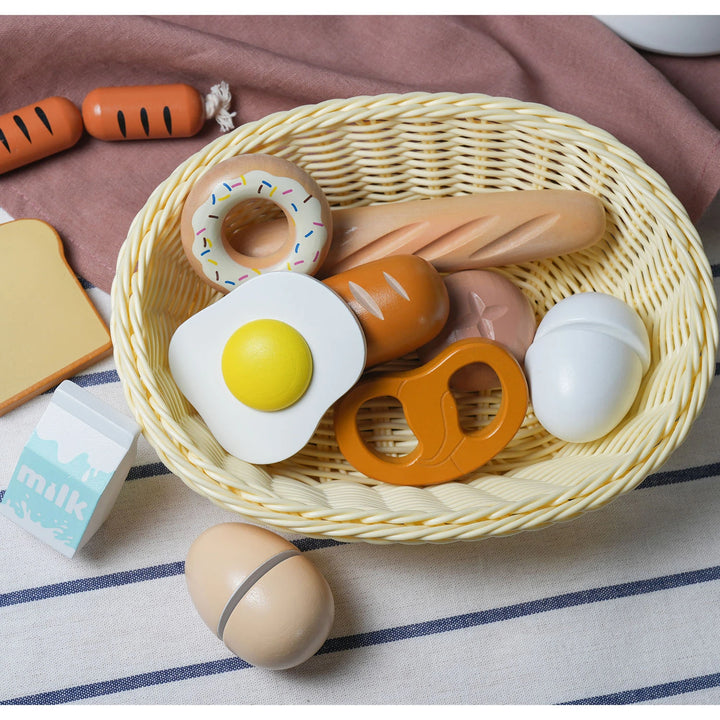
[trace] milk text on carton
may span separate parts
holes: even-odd
[[[87,502],[82,502],[78,503],[80,496],[77,490],[73,490],[66,484],[62,485],[56,495],[56,483],[50,483],[46,491],[45,488],[47,482],[45,478],[26,465],[23,464],[18,471],[17,476],[18,483],[25,484],[28,488],[33,489],[46,500],[53,503],[58,507],[62,508],[66,498],[68,498],[64,508],[65,512],[76,515],[77,519],[81,521],[86,520],[81,512],[87,508]]]

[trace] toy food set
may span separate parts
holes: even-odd
[[[216,140],[191,157],[157,188],[133,222],[119,257],[112,294],[117,366],[129,403],[162,461],[196,492],[254,521],[302,534],[378,542],[444,542],[475,539],[539,527],[597,508],[641,482],[681,442],[704,400],[714,369],[717,327],[711,276],[697,233],[661,178],[612,136],[573,117],[520,101],[476,95],[414,93],[329,101],[260,119]],[[303,447],[274,463],[252,463],[228,451],[209,425],[210,409],[199,410],[170,371],[169,348],[185,324],[214,306],[229,305],[233,295],[278,274],[301,276],[332,291],[357,319],[367,353],[360,374],[348,390],[328,406]],[[518,317],[527,319],[523,301],[533,310],[535,328],[555,305],[588,292],[614,297],[638,314],[650,342],[650,362],[636,389],[613,372],[598,381],[632,403],[620,420],[609,411],[598,439],[570,442],[544,428],[541,393],[528,367],[529,335],[517,325],[516,348],[499,339],[516,301]],[[403,301],[396,273],[377,265],[374,288],[351,278],[340,292],[332,287],[332,278],[396,256],[423,258],[443,279],[450,307],[442,329],[402,355],[371,364],[370,349],[385,343],[371,334],[368,321],[390,316],[376,295],[383,286],[393,302]],[[213,348],[223,350],[233,334],[257,320],[285,322],[255,325],[236,336],[241,346],[256,330],[278,332],[276,343],[294,348],[290,388],[257,412],[278,416],[268,444],[282,444],[294,403],[302,403],[315,378],[314,357],[297,338],[304,330],[254,304],[252,318],[233,320]],[[509,368],[524,370],[528,402],[520,427],[505,419],[501,428],[513,437],[499,451],[470,443],[505,412],[512,416],[522,404],[515,375],[503,365],[484,389],[469,389],[456,371],[478,365],[477,347],[491,345]],[[459,291],[464,307],[452,314],[454,273],[484,271],[504,278],[519,292],[495,298],[488,282]],[[311,177],[293,178],[285,168],[265,164],[239,174],[224,163],[243,157],[284,159]],[[415,456],[426,466],[435,460],[448,472],[437,484],[402,466]],[[356,428],[362,442],[358,454],[335,431],[337,418]],[[216,353],[214,375],[224,398],[243,404],[223,377],[222,352]],[[595,332],[617,342],[616,316],[595,315]],[[408,414],[404,384],[433,408]],[[425,355],[426,346],[453,328],[458,337]],[[584,207],[580,221],[565,225],[570,201]],[[451,374],[442,357],[459,353],[464,365]],[[304,215],[295,198],[304,191],[316,209]],[[349,401],[362,391],[373,396],[356,411]],[[251,404],[259,402],[243,379],[241,397]],[[622,340],[627,365],[634,363],[634,345]],[[331,209],[329,221],[316,213],[323,197]],[[588,377],[574,387],[580,409]],[[474,460],[459,460],[461,446]],[[506,203],[501,211],[490,210],[493,202]]]
[[[334,618],[334,602],[332,592],[326,580],[306,556],[293,545],[269,530],[241,523],[224,523],[207,529],[191,545],[185,563],[185,577],[191,599],[204,622],[233,653],[253,665],[273,669],[287,669],[299,665],[317,652],[328,637]]]
[[[0,505],[0,511],[17,524],[65,556],[70,557],[88,542],[109,515],[135,458],[135,450],[140,428],[134,421],[66,379],[57,388],[21,454]]]
[[[481,467],[509,443],[523,424],[528,406],[528,387],[521,363],[535,336],[535,316],[528,299],[508,278],[488,270],[467,270],[443,276],[430,262],[416,255],[398,254],[352,267],[321,282],[312,276],[320,272],[334,236],[334,220],[320,188],[305,172],[283,159],[249,153],[220,163],[193,187],[182,210],[181,231],[185,254],[201,280],[227,295],[181,324],[171,339],[168,358],[171,375],[223,448],[240,460],[260,464],[278,463],[298,453],[312,437],[326,412],[334,404],[334,428],[338,448],[350,465],[372,479],[394,484],[422,486],[453,481]],[[555,355],[554,335],[536,346],[532,388],[541,405],[540,422],[554,414],[579,429],[578,415],[597,432],[590,438],[579,432],[580,441],[605,435],[624,417],[640,384],[638,373],[625,377],[626,364],[614,363],[580,334],[560,354],[567,360],[590,349],[597,363],[582,365],[588,379],[574,384],[564,375],[550,376],[551,371],[569,370]],[[525,221],[525,231],[512,230],[492,245],[528,255],[540,228],[554,227],[565,212],[581,241],[570,232],[560,247],[575,247],[598,241],[604,226],[597,199],[577,192],[552,191],[560,209],[547,219]],[[397,399],[418,445],[409,454],[386,455],[364,441],[357,422],[360,409],[379,397]],[[494,417],[484,428],[468,432],[462,427],[452,385],[472,391],[500,386],[502,399]],[[271,246],[244,231],[261,225],[250,214],[260,198],[278,206],[287,216],[283,235],[275,235]],[[594,316],[596,328],[610,328],[625,307],[625,333],[631,309],[618,299],[596,293],[566,298],[597,301],[586,310],[586,324]],[[412,223],[446,232],[453,199],[411,203]],[[397,359],[419,348],[426,362],[421,367],[400,372],[379,372],[357,384],[363,370]],[[464,249],[464,265],[472,262],[475,246],[467,246],[479,208],[474,204],[474,221],[461,214],[460,246]],[[500,199],[507,215],[523,203],[524,192],[517,192]],[[545,236],[538,251],[543,255],[558,245]],[[445,236],[442,243],[453,258],[458,244]],[[400,205],[395,233],[409,217]],[[372,206],[363,215],[377,232],[382,223],[372,222]],[[635,335],[646,332],[639,317],[633,317]],[[537,194],[530,192],[532,212],[538,212]],[[424,230],[424,247],[437,247]],[[602,381],[591,382],[601,367]],[[450,294],[455,310],[450,318]],[[436,264],[446,267],[442,254]]]
[[[215,85],[204,99],[193,86],[178,84],[97,88],[86,95],[81,110],[67,98],[55,96],[44,99],[0,116],[0,174],[10,171],[68,149],[77,144],[86,129],[91,136],[104,141],[179,138],[192,136],[199,132],[207,119],[215,118],[223,131],[233,129],[232,114],[227,111],[231,100],[226,82]]]
[[[130,406],[162,461],[195,491],[259,522],[304,534],[378,542],[445,542],[505,534],[569,519],[635,486],[676,447],[701,407],[712,376],[718,335],[709,265],[691,222],[659,177],[612,137],[570,116],[508,99],[415,93],[321,103],[246,125],[192,157],[158,188],[134,222],[119,257],[112,293],[116,362]],[[234,654],[255,665],[277,669],[295,667],[319,651],[333,624],[334,600],[326,579],[293,545],[266,529],[229,522],[206,530],[191,546],[184,566],[189,594],[202,619]],[[139,427],[69,383],[61,384],[22,454],[0,510],[69,557],[91,537],[108,514],[132,460]],[[149,88],[100,88],[88,95],[81,111],[57,97],[0,117],[6,171],[74,145],[83,131],[106,141],[193,135],[204,123],[202,98],[186,85]],[[7,246],[17,251],[12,222]]]
[[[65,259],[61,240],[54,228],[40,220],[24,219],[0,224],[0,359],[0,415],[54,386],[110,353],[112,349],[110,333]]]

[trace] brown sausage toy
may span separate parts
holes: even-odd
[[[63,97],[53,96],[0,116],[0,174],[4,173],[44,158],[74,146],[81,137],[83,130],[82,116],[78,108],[69,100]]]
[[[97,88],[88,94],[82,104],[82,117],[88,133],[94,137],[105,141],[120,140],[155,139],[189,137],[198,133],[204,124],[206,116],[203,98],[197,90],[186,84],[109,87]]]

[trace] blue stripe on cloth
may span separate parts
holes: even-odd
[[[70,380],[80,387],[88,387],[107,384],[117,383],[121,382],[119,376],[115,369],[95,372],[73,376]],[[55,386],[42,393],[45,395],[54,393],[57,386]]]
[[[131,467],[126,480],[133,480],[146,479],[163,475],[171,474],[171,471],[161,462],[139,465]]]
[[[459,630],[545,612],[677,588],[720,579],[720,565],[709,568],[559,595],[527,602],[369,632],[328,639],[317,654],[325,654]],[[67,702],[195,677],[251,667],[246,662],[229,659],[148,673],[2,701],[0,704],[50,704]]]
[[[94,289],[95,287],[94,285],[85,279],[78,275],[76,275],[77,278],[81,285],[86,291],[90,289]]]
[[[184,573],[184,563],[180,561],[127,571],[117,572],[99,576],[78,579],[0,594],[0,607],[13,605],[84,592],[174,576]]]
[[[46,692],[5,701],[0,701],[0,705],[45,705],[67,703],[156,685],[185,680],[239,670],[250,667],[248,663],[236,657],[134,675],[119,679],[77,686],[55,691]]]
[[[559,703],[563,705],[615,705],[640,703],[689,693],[720,686],[720,673],[706,675],[630,690],[578,700]]]
[[[79,593],[176,576],[184,573],[184,561],[178,561],[137,569],[117,572],[99,576],[83,578],[19,590],[0,594],[0,607],[14,605]],[[337,541],[329,539],[320,539],[304,538],[292,542],[301,552],[305,552],[343,544]]]
[[[716,476],[720,474],[720,462],[669,471],[662,471],[649,475],[638,487],[638,489],[644,489],[692,481]]]
[[[704,569],[681,573],[558,595],[502,607],[388,629],[327,640],[320,652],[333,652],[473,627],[556,610],[661,591],[720,579],[720,565]]]
[[[81,387],[85,387],[120,382],[119,375],[115,369],[108,370],[73,376],[72,381]]]

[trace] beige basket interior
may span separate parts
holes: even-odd
[[[374,542],[444,542],[507,534],[574,518],[637,486],[682,442],[704,402],[714,372],[717,341],[716,303],[710,269],[695,228],[665,182],[630,150],[603,131],[546,107],[480,95],[414,93],[336,100],[273,115],[222,136],[182,164],[153,194],[135,219],[120,253],[112,293],[112,329],[117,367],[129,405],[164,464],[196,492],[254,522],[305,535]],[[600,441],[569,445],[550,436],[536,421],[531,406],[516,438],[491,462],[460,481],[423,488],[395,486],[373,481],[353,470],[338,451],[329,410],[305,450],[288,460],[271,466],[254,466],[227,455],[177,388],[168,369],[167,349],[173,331],[186,319],[220,297],[194,275],[180,245],[179,222],[183,203],[195,180],[210,167],[234,155],[256,152],[278,155],[303,167],[319,183],[333,208],[502,190],[565,188],[587,191],[600,198],[608,215],[604,240],[587,250],[547,260],[496,269],[518,285],[533,304],[538,321],[555,303],[574,293],[594,290],[616,295],[638,310],[651,338],[652,363],[631,410],[621,424]],[[415,443],[399,406],[378,404],[362,410],[362,422],[373,445],[388,452],[406,453]],[[498,394],[458,396],[463,423],[469,430],[490,420],[499,404]],[[392,366],[411,367],[417,360],[411,355]]]

